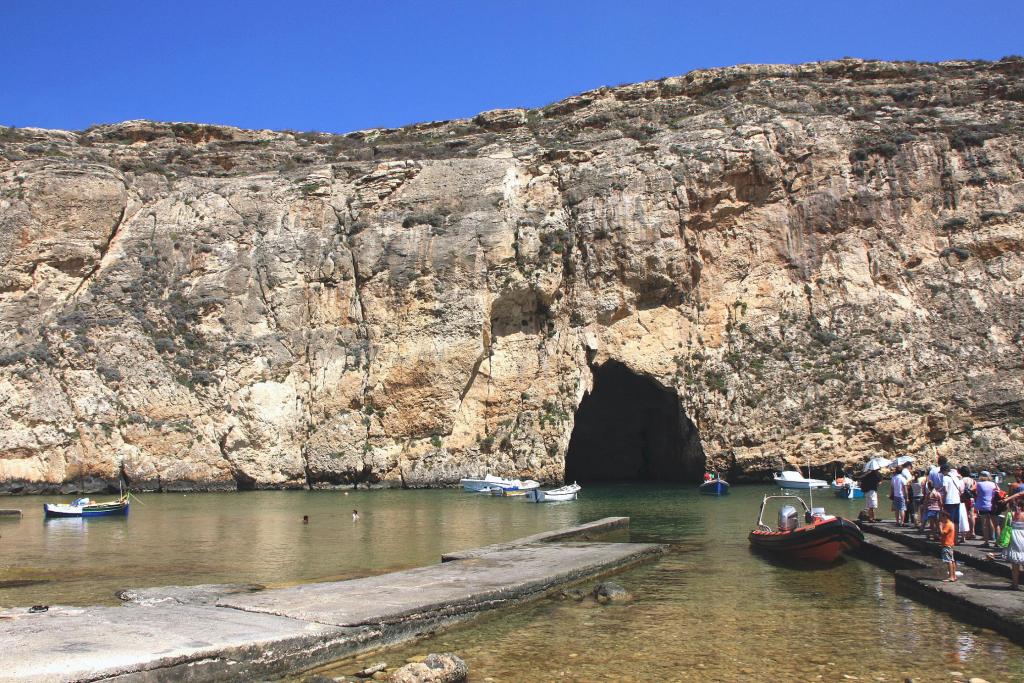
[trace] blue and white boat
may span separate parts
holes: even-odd
[[[830,487],[836,497],[851,499],[863,498],[864,494],[858,482],[848,477],[837,477],[831,483]]]
[[[718,496],[729,494],[730,486],[728,482],[719,478],[715,478],[703,482],[699,487],[699,493],[705,495],[713,495]]]

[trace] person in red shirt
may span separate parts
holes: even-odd
[[[953,523],[947,511],[943,509],[939,514],[939,536],[942,547],[942,561],[947,564],[950,577],[942,581],[953,582],[957,581],[956,574],[956,562],[953,549],[956,539],[956,527]]]

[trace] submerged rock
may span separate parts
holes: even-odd
[[[600,583],[594,590],[593,594],[597,601],[603,604],[611,602],[624,602],[632,600],[632,594],[619,584],[614,582],[609,581]]]
[[[576,601],[582,601],[587,597],[587,593],[580,589],[574,588],[559,591],[558,598],[562,600],[570,599]]]
[[[352,675],[359,678],[370,678],[374,676],[374,674],[385,671],[387,668],[387,662],[380,662],[356,672]]]
[[[407,664],[393,673],[390,678],[391,683],[458,683],[465,680],[468,675],[468,667],[462,659],[452,653],[432,654],[426,656],[423,661]]]

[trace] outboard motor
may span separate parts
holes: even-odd
[[[785,531],[791,531],[796,529],[798,525],[798,519],[797,510],[792,505],[786,505],[779,510],[778,517],[778,529],[780,532]]]

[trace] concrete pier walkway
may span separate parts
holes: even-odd
[[[55,607],[44,613],[30,615],[24,608],[0,613],[0,652],[4,652],[0,681],[62,682],[97,681],[245,680],[274,678],[367,650],[398,642],[463,621],[485,611],[536,598],[558,588],[657,557],[664,551],[662,545],[571,541],[625,526],[627,518],[608,519],[450,558],[447,562],[427,567],[347,581],[309,584],[270,590],[235,585],[155,588],[127,591],[122,595],[132,602],[120,607]],[[545,542],[549,536],[564,540]]]
[[[951,613],[963,620],[992,629],[1024,646],[1024,591],[1010,589],[1010,570],[1007,563],[986,557],[993,550],[981,548],[981,541],[968,541],[954,548],[959,570],[965,574],[955,582],[947,582],[948,571],[940,559],[940,544],[926,539],[926,534],[912,527],[898,527],[892,522],[860,523],[866,538],[861,555],[894,569],[897,591]]]

